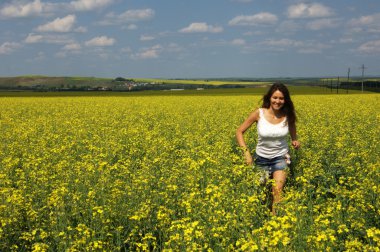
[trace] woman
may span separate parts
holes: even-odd
[[[290,162],[290,157],[288,153],[287,135],[290,134],[291,138],[291,144],[296,150],[301,146],[297,139],[296,128],[296,117],[294,107],[287,87],[281,83],[274,83],[263,97],[263,102],[262,107],[252,112],[236,131],[237,142],[243,150],[247,165],[253,165],[253,159],[251,153],[244,140],[243,134],[253,123],[257,123],[258,139],[254,156],[254,162],[256,166],[268,173],[274,181],[272,188],[273,197],[272,214],[275,214],[275,206],[281,199],[281,195],[286,179],[286,174],[285,169]]]

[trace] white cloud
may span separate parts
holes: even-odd
[[[133,24],[131,24],[127,26],[127,29],[130,30],[136,30],[138,28],[137,25]]]
[[[116,42],[114,38],[109,38],[106,36],[99,36],[85,42],[85,45],[88,46],[96,46],[100,47],[105,46],[112,46]]]
[[[37,31],[44,32],[69,32],[71,31],[76,20],[76,16],[74,15],[69,15],[63,18],[57,18],[54,20],[48,23],[37,27]]]
[[[348,43],[352,43],[354,41],[353,38],[349,37],[351,38],[340,38],[338,42],[344,44]]]
[[[299,53],[307,54],[316,53],[320,53],[325,49],[330,48],[330,46],[325,44],[323,44],[317,41],[300,41],[283,38],[284,39],[269,39],[262,42],[260,44],[264,46],[269,50],[274,51],[284,51],[293,48]]]
[[[299,4],[293,5],[288,8],[287,13],[288,17],[291,18],[315,18],[328,17],[334,15],[334,12],[328,7],[318,3],[307,4],[305,3],[301,3]]]
[[[109,5],[113,3],[113,0],[78,0],[76,1],[71,1],[70,3],[70,7],[77,11],[90,11],[96,9],[102,8]]]
[[[298,53],[307,54],[318,54],[323,52],[323,50],[330,48],[331,48],[331,46],[315,41],[307,41],[303,43],[301,48],[298,49]]]
[[[375,40],[377,41],[370,41],[363,44],[359,46],[358,51],[364,53],[371,54],[376,53],[380,53],[380,40]]]
[[[191,23],[188,27],[182,28],[184,29],[179,30],[179,32],[184,33],[197,33],[201,32],[218,33],[223,31],[223,27],[217,26],[208,25],[207,23],[201,22],[200,23],[196,22],[197,23]]]
[[[162,46],[160,45],[155,45],[155,46],[148,48],[143,49],[139,52],[130,56],[134,59],[153,59],[158,58],[160,54],[162,51]]]
[[[7,5],[0,9],[0,17],[5,18],[27,17],[32,16],[38,16],[42,14],[43,10],[43,5],[40,0],[35,0],[32,2],[26,3],[13,1],[13,2]]]
[[[145,59],[158,58],[158,51],[153,49],[149,49],[137,54],[137,58],[141,59]]]
[[[0,55],[3,54],[9,54],[11,53],[18,48],[22,46],[21,45],[20,43],[12,42],[5,42],[1,45],[0,46]]]
[[[231,41],[231,44],[234,45],[238,46],[242,46],[246,44],[246,41],[243,39],[235,39]]]
[[[42,0],[26,1],[28,0],[11,0],[10,4],[5,4],[0,10],[0,19],[11,18],[15,18],[36,16],[40,16],[47,15],[55,13],[62,13],[62,11],[90,11],[108,6],[114,2],[114,0],[78,0],[64,3],[60,2],[42,2]]]
[[[298,47],[303,45],[304,44],[300,41],[298,41],[282,38],[284,39],[269,39],[262,42],[261,44],[268,46],[276,47],[280,48],[287,47]]]
[[[80,26],[76,28],[75,27],[74,31],[79,33],[83,33],[87,32],[87,28],[82,26]]]
[[[177,53],[183,51],[183,48],[179,45],[175,43],[171,43],[166,47],[165,51],[173,53]]]
[[[325,18],[323,19],[318,19],[307,23],[306,26],[308,29],[315,30],[319,30],[329,28],[335,28],[339,26],[339,20],[337,19],[333,19]]]
[[[358,18],[353,19],[349,21],[349,26],[355,30],[353,31],[364,31],[373,32],[377,33],[380,32],[380,13],[376,13],[376,14],[364,16],[362,16]]]
[[[372,25],[376,23],[379,23],[380,19],[380,13],[376,13],[376,14],[364,16],[362,16],[359,18],[353,19],[349,22],[353,25],[363,25],[367,26]]]
[[[140,37],[140,41],[150,41],[155,39],[155,37],[147,35],[141,35]]]
[[[77,51],[81,49],[81,45],[78,43],[72,43],[65,45],[62,49],[66,51]]]
[[[140,9],[135,10],[130,10],[126,11],[120,15],[119,16],[120,19],[125,22],[134,22],[139,21],[148,20],[154,17],[155,13],[156,12],[152,9]]]
[[[233,26],[236,25],[246,25],[250,26],[265,25],[271,25],[275,24],[278,20],[277,16],[273,14],[266,12],[262,12],[257,14],[249,16],[243,15],[237,16],[233,18],[233,19],[229,21],[229,25]]]
[[[137,22],[150,20],[151,19],[155,16],[155,11],[152,9],[138,9],[134,10],[128,10],[121,14],[108,13],[103,21],[99,22],[99,24],[104,25],[115,25],[125,23]]]
[[[34,34],[30,33],[32,34],[29,34],[25,40],[26,43],[38,43],[42,41],[43,40],[43,36],[42,35],[38,35]]]
[[[58,52],[54,55],[56,58],[65,58],[67,56],[67,52],[63,51],[60,51]]]
[[[43,35],[30,33],[24,41],[24,42],[28,44],[35,43],[40,43],[59,44],[65,44],[72,43],[72,39],[66,36],[62,35]]]
[[[31,63],[35,63],[37,61],[42,61],[47,59],[46,55],[45,53],[40,51],[41,52],[39,52],[34,56],[36,57],[25,59],[25,61]]]
[[[280,32],[292,33],[296,32],[302,28],[302,26],[296,22],[295,22],[292,20],[287,20],[283,22],[278,26],[277,31]]]
[[[35,57],[33,61],[41,61],[46,59],[46,56],[44,52],[38,52],[37,56]]]

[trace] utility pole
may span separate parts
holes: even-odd
[[[349,80],[350,76],[350,68],[348,68],[348,73],[347,82],[346,93],[348,93]]]
[[[362,66],[360,69],[362,69],[362,80],[361,89],[363,93],[364,87],[363,89],[364,84],[363,86],[364,80],[364,71],[366,68],[364,65],[363,63]]]

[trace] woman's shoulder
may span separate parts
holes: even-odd
[[[261,118],[260,117],[262,112],[262,108],[256,108],[251,112],[251,116],[253,116],[256,122],[257,121]]]
[[[269,109],[261,107],[257,109],[258,113],[260,116],[264,116],[264,114],[266,114],[268,110]]]
[[[263,108],[257,107],[259,108],[254,108],[252,112],[253,113],[258,115],[262,113]]]

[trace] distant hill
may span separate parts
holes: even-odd
[[[17,77],[0,77],[0,88],[5,89],[10,89],[31,88],[35,87],[46,88],[65,88],[92,87],[96,87],[101,86],[108,87],[112,85],[112,79],[103,78],[87,77],[59,77],[37,76],[19,76]]]
[[[319,78],[290,78],[286,77],[272,78],[220,78],[198,79],[128,79],[121,77],[116,77],[115,79],[107,78],[85,77],[54,77],[34,75],[28,76],[6,77],[0,77],[0,90],[24,90],[47,91],[70,91],[103,90],[126,91],[151,90],[181,89],[212,88],[228,88],[251,87],[264,87],[274,82],[282,82],[288,85],[303,86],[317,86],[336,87],[343,84],[346,79],[341,77],[341,79],[325,77]],[[376,77],[366,78],[366,81],[377,82],[373,84],[368,85],[377,91],[380,78]],[[351,77],[350,83],[346,84],[346,87],[360,85],[355,83],[362,79],[356,77]]]

